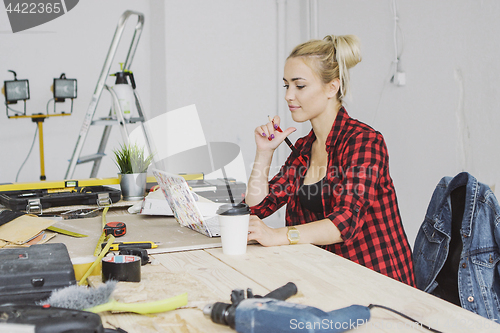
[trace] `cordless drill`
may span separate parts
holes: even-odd
[[[253,295],[251,289],[247,289],[247,298],[245,299],[244,291],[240,289],[233,290],[231,296],[231,304],[219,302],[207,305],[204,309],[204,314],[211,318],[213,322],[229,326],[240,333],[264,333],[271,332],[275,333],[288,332],[342,332],[354,329],[370,320],[370,311],[367,306],[355,305],[329,312],[325,312],[317,308],[284,301],[298,292],[295,283],[290,282],[264,296]]]

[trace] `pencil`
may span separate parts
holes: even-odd
[[[307,165],[297,148],[292,144],[290,140],[289,140],[287,136],[284,141],[285,141],[292,151],[298,155],[299,159],[304,166],[306,166]],[[270,122],[272,122],[274,128],[279,132],[283,132],[281,128],[280,127],[275,125],[273,120],[268,114],[268,118]]]

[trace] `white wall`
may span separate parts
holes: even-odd
[[[165,17],[167,104],[167,111],[192,103],[196,103],[207,141],[229,141],[240,145],[248,164],[253,160],[253,130],[258,124],[267,122],[267,115],[276,113],[276,96],[279,88],[278,73],[276,65],[276,2],[267,0],[240,1],[214,0],[210,1],[170,1],[165,4]],[[185,137],[178,140],[188,140],[189,133]]]
[[[49,88],[53,78],[65,72],[69,78],[78,78],[79,94],[72,117],[48,119],[45,123],[46,174],[49,181],[63,178],[79,131],[119,17],[125,9],[135,9],[146,14],[146,26],[132,67],[148,117],[196,102],[207,141],[227,141],[236,143],[241,147],[248,173],[254,155],[253,128],[266,121],[267,115],[281,112],[287,125],[293,125],[287,110],[278,110],[278,99],[283,97],[282,70],[278,64],[277,2],[270,0],[235,1],[225,0],[148,1],[116,0],[85,0],[63,17],[23,33],[10,34],[5,12],[0,11],[0,80],[11,80],[8,68],[17,71],[18,77],[30,79],[32,97],[28,104],[28,113],[42,112],[51,96]],[[500,51],[499,30],[500,2],[492,0],[397,1],[404,42],[401,64],[408,80],[405,87],[396,87],[387,80],[394,54],[391,0],[318,0],[319,37],[329,34],[356,34],[361,38],[363,61],[351,70],[352,96],[346,105],[350,115],[367,123],[383,133],[388,145],[391,172],[396,188],[404,224],[411,244],[423,219],[432,191],[441,177],[467,170],[483,182],[493,186],[499,182],[497,168],[500,157],[496,152],[500,133],[495,129],[500,122],[499,104],[500,66],[496,58]],[[12,182],[30,146],[35,125],[28,120],[14,120],[0,115],[0,182]],[[285,11],[286,16],[285,46],[287,54],[296,44],[309,39],[306,14],[307,1],[287,0]],[[37,181],[39,173],[38,145],[19,177],[19,181]],[[116,168],[108,157],[101,168],[100,177],[114,176]],[[88,152],[96,151],[100,133],[96,131],[87,140]],[[74,178],[87,178],[90,173],[90,166],[78,166]],[[307,133],[310,127],[301,124],[291,141]],[[102,97],[99,113],[108,113],[109,99]],[[110,148],[120,142],[118,131],[114,130]],[[288,149],[284,147],[279,159],[283,159]],[[178,140],[189,140],[188,132]],[[118,70],[118,60],[112,71]]]

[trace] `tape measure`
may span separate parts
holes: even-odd
[[[104,233],[107,235],[111,234],[112,235],[116,237],[118,237],[122,236],[126,234],[126,227],[125,223],[121,222],[110,222],[106,224],[104,228]]]

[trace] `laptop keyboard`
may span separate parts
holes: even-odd
[[[206,225],[207,227],[210,231],[213,237],[214,236],[220,236],[220,227],[219,222],[218,215],[214,215],[214,216],[207,218],[203,221]]]

